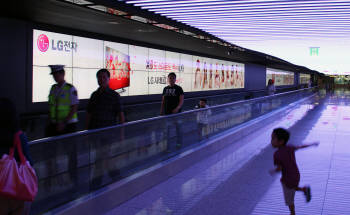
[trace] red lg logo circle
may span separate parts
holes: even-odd
[[[48,37],[44,34],[42,34],[38,37],[37,44],[37,45],[40,51],[42,52],[46,52],[49,47],[49,41]]]

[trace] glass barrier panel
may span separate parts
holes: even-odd
[[[204,143],[208,139],[241,124],[291,104],[315,93],[315,87],[301,90],[248,100],[213,106],[208,108],[198,109],[168,116],[162,116],[133,122],[101,129],[79,132],[72,134],[38,140],[30,143],[30,150],[39,181],[39,192],[32,206],[32,214],[39,214],[83,196],[137,172],[157,164],[189,149]]]

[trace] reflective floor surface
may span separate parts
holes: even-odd
[[[270,176],[267,171],[273,167],[272,157],[274,150],[270,145],[270,135],[273,128],[278,127],[284,127],[289,129],[291,133],[291,139],[289,143],[296,145],[316,141],[320,142],[320,146],[304,149],[296,152],[296,158],[301,174],[300,186],[306,184],[311,185],[312,199],[310,203],[306,203],[302,193],[297,193],[295,198],[296,214],[311,215],[315,214],[332,215],[343,215],[350,214],[350,149],[349,145],[350,135],[350,93],[346,91],[336,91],[335,93],[325,96],[317,96],[307,104],[302,105],[290,112],[278,122],[273,122],[263,129],[259,130],[236,143],[194,165],[177,175],[139,195],[107,213],[109,215],[115,214],[130,215],[180,215],[184,214],[193,215],[226,215],[230,214],[237,215],[274,215],[289,214],[288,208],[284,204],[282,190],[279,179],[280,175]],[[247,155],[256,155],[249,160]]]

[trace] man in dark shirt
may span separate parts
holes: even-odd
[[[181,112],[181,110],[184,100],[184,94],[183,89],[179,86],[175,84],[176,80],[176,74],[174,73],[169,73],[168,78],[169,85],[163,89],[162,100],[160,113],[162,116],[165,112],[165,115],[177,113]]]
[[[106,69],[100,69],[96,74],[99,86],[101,86],[94,92],[93,92],[90,98],[87,109],[87,129],[93,129],[117,125],[117,117],[120,123],[124,123],[124,115],[120,99],[120,95],[109,87],[110,75],[109,71]],[[119,174],[119,170],[113,168],[110,162],[112,158],[110,154],[112,144],[122,140],[124,135],[124,131],[121,127],[119,136],[114,136],[116,131],[105,133],[90,139],[93,143],[91,145],[96,152],[95,164],[92,170],[91,183],[92,189],[97,189],[104,185],[103,180],[104,175],[106,171],[111,178]]]
[[[160,113],[162,115],[168,115],[177,113],[181,112],[181,110],[184,100],[184,93],[181,87],[175,84],[176,80],[176,73],[169,73],[168,78],[168,83],[170,84],[163,89],[161,108]],[[167,152],[175,151],[175,146],[179,149],[182,145],[182,134],[181,123],[178,119],[174,118],[169,120],[167,128]],[[176,144],[172,142],[171,134],[174,133],[170,131],[175,128],[176,132]]]
[[[107,69],[101,69],[96,74],[99,86],[101,86],[94,92],[93,92],[90,98],[87,109],[87,128],[92,129],[110,126],[117,124],[117,117],[119,117],[119,122],[124,124],[124,115],[120,99],[120,95],[116,92],[109,88],[110,74]]]

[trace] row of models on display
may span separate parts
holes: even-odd
[[[238,66],[231,65],[231,71],[229,71],[228,66],[226,72],[224,63],[220,66],[217,62],[215,65],[215,75],[214,73],[213,64],[210,64],[208,73],[208,67],[205,61],[202,71],[200,68],[200,62],[198,59],[195,73],[194,88],[197,89],[210,89],[217,88],[215,89],[226,88],[244,88],[244,79],[243,75],[244,75],[242,71],[238,71]]]

